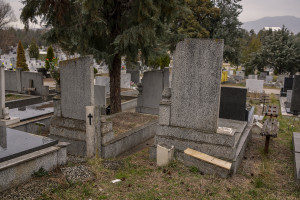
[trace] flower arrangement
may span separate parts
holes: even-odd
[[[131,87],[137,87],[135,83],[131,81],[130,84]]]
[[[126,68],[124,65],[120,68],[123,70],[127,69]]]

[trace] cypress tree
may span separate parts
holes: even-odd
[[[47,53],[45,63],[45,67],[48,72],[50,68],[50,66],[49,62],[53,62],[52,61],[54,57],[54,52],[52,46],[49,46],[47,50]]]
[[[29,49],[29,54],[30,58],[34,58],[38,59],[39,55],[39,49],[34,39],[32,39]]]
[[[24,72],[25,71],[29,71],[28,64],[27,66],[26,59],[24,49],[22,44],[21,41],[19,41],[17,49],[17,61],[16,65],[18,65],[15,67],[20,68],[22,68]]]

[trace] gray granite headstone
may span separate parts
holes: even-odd
[[[246,88],[247,88],[249,92],[262,93],[263,93],[264,89],[263,91],[263,87],[264,81],[262,80],[250,79],[246,79]]]
[[[97,85],[94,86],[95,92],[95,105],[99,105],[101,107],[106,106],[106,97],[105,86]]]
[[[236,71],[236,76],[239,76],[243,78],[241,79],[244,79],[245,73],[244,71]]]
[[[296,114],[299,113],[300,113],[300,75],[295,75],[294,77],[293,86],[293,90],[291,102],[291,111]]]
[[[133,70],[127,69],[127,73],[130,73],[131,75],[131,81],[135,83],[135,84],[140,83],[140,71],[138,70]]]
[[[92,63],[92,58],[93,57],[89,56],[63,61],[60,62],[60,67],[61,89],[61,105],[62,117],[69,118],[81,120],[85,120],[86,106],[90,106],[94,105],[94,73]]]
[[[166,69],[162,70],[149,71],[145,72],[142,81],[142,91],[138,96],[138,101],[136,111],[142,113],[154,114],[158,114],[159,104],[162,99],[162,93],[164,89],[164,88],[169,87],[169,72],[167,67]]]
[[[248,75],[248,79],[257,79],[257,75]]]
[[[131,85],[131,74],[129,73],[124,73],[126,74],[121,74],[121,88],[129,88],[131,87],[130,83]]]
[[[110,78],[108,77],[100,76],[96,76],[95,81],[95,85],[98,85],[105,86],[105,90],[107,94],[108,93],[110,92]]]
[[[172,82],[171,107],[171,117],[170,124],[176,126],[197,129],[209,132],[216,133],[218,127],[217,120],[219,115],[221,72],[223,60],[223,40],[188,39],[186,39],[177,45],[174,58],[174,64]]]
[[[273,82],[273,76],[269,75],[267,75],[266,78],[266,82],[268,83]]]

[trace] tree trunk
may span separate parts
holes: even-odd
[[[111,114],[121,112],[121,90],[120,86],[121,72],[121,56],[118,54],[114,56],[114,57],[111,69],[109,70],[110,80],[110,98]]]

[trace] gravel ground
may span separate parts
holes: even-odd
[[[82,164],[87,162],[86,158],[68,155],[68,164],[77,165],[79,166],[59,168],[51,172],[47,175],[42,177],[34,177],[30,179],[27,183],[22,184],[18,186],[0,193],[0,200],[23,200],[40,199],[43,193],[50,190],[50,191],[68,184],[68,182],[87,181],[92,179],[96,176],[89,170],[89,168]]]
[[[62,173],[64,174],[66,178],[69,183],[75,183],[79,181],[83,181],[83,182],[91,180],[95,178],[95,175],[90,171],[88,167],[83,165],[81,165],[72,167],[61,168]]]
[[[0,199],[3,200],[26,200],[36,199],[40,198],[43,193],[43,192],[55,189],[55,188],[60,187],[58,186],[66,181],[63,180],[65,180],[61,173],[52,173],[50,174],[51,178],[47,176],[39,178],[33,178],[26,183],[22,184],[17,187],[7,190],[2,193],[0,193]]]

